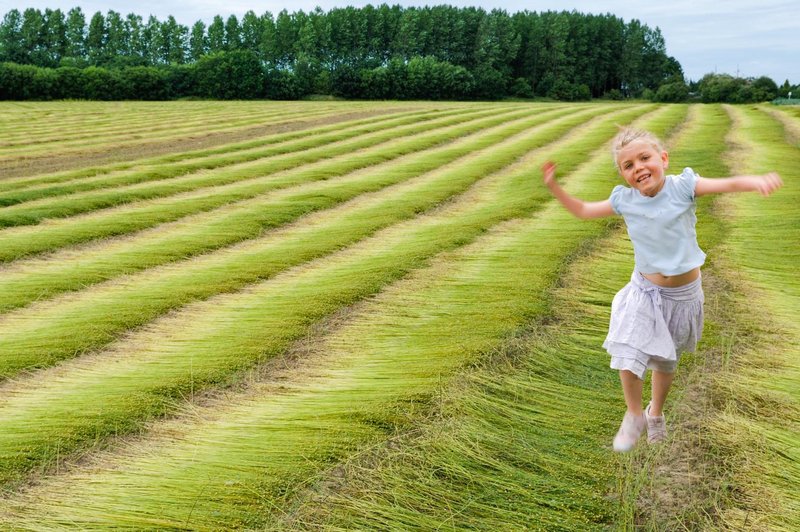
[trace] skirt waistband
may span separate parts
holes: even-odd
[[[637,289],[657,295],[664,298],[680,301],[689,301],[697,299],[702,296],[702,274],[696,279],[684,285],[676,287],[665,287],[657,285],[646,278],[639,270],[634,270],[631,277],[631,282]]]

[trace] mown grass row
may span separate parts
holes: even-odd
[[[0,231],[0,262],[8,262],[18,258],[96,239],[130,233],[180,219],[193,214],[216,210],[221,208],[244,211],[252,210],[253,204],[263,202],[262,196],[280,189],[312,182],[320,182],[386,161],[445,140],[435,132],[415,137],[409,133],[414,126],[399,126],[410,135],[393,140],[389,137],[398,130],[384,131],[370,135],[368,140],[350,140],[346,144],[359,143],[368,145],[353,154],[345,150],[334,157],[326,158],[324,154],[317,154],[320,160],[303,165],[302,155],[293,157],[294,161],[288,170],[246,180],[133,204],[64,219],[49,220],[34,227],[13,227]],[[455,123],[445,133],[458,137],[460,127],[469,128]],[[281,166],[289,164],[278,159],[265,165]],[[427,124],[427,128],[434,129],[436,125]],[[501,120],[498,116],[486,120]],[[525,114],[517,110],[518,115]]]
[[[283,113],[281,109],[273,110],[266,106],[259,108],[254,108],[249,115],[245,114],[242,118],[231,117],[229,122],[227,118],[213,122],[198,120],[185,125],[182,116],[176,116],[171,120],[143,120],[141,128],[132,123],[130,128],[117,125],[112,128],[96,130],[92,128],[90,135],[81,134],[85,126],[76,125],[73,129],[66,127],[62,128],[57,136],[38,135],[30,139],[22,139],[20,144],[0,148],[0,161],[7,161],[19,157],[24,158],[48,153],[55,146],[62,153],[80,151],[95,150],[107,145],[123,146],[169,139],[192,135],[206,135],[210,133],[217,133],[261,125],[266,121],[272,121]],[[331,110],[312,109],[300,112],[310,117],[330,113]],[[199,109],[198,116],[203,112]]]
[[[190,192],[204,188],[244,182],[319,161],[347,154],[385,142],[406,136],[415,131],[424,132],[435,128],[462,123],[473,118],[469,113],[456,112],[411,116],[405,118],[385,120],[374,125],[354,128],[352,132],[329,136],[311,137],[313,146],[302,147],[292,143],[288,146],[266,150],[244,162],[237,162],[211,171],[187,172],[185,168],[175,169],[176,175],[164,180],[157,172],[154,180],[145,175],[135,175],[133,185],[110,184],[111,188],[84,192],[64,190],[64,195],[8,206],[0,212],[0,226],[10,226],[35,224],[45,219],[65,217],[128,203]],[[9,198],[11,202],[26,199],[23,195]],[[489,113],[477,112],[478,117]],[[166,168],[167,176],[172,172]]]
[[[331,102],[313,106],[298,104],[263,102],[230,102],[223,104],[212,102],[177,102],[127,104],[123,102],[90,104],[86,105],[79,102],[42,102],[26,109],[15,103],[3,102],[0,106],[3,110],[4,120],[0,121],[0,130],[6,139],[15,140],[23,136],[33,141],[50,137],[56,138],[63,137],[65,131],[81,130],[81,134],[100,135],[109,130],[126,130],[120,119],[132,126],[162,127],[181,118],[189,118],[192,125],[210,124],[233,126],[243,119],[248,120],[267,114],[317,112],[321,110],[337,109],[341,105]],[[231,120],[226,124],[223,120],[227,118]]]
[[[316,147],[327,143],[344,140],[356,135],[374,131],[387,126],[386,121],[427,115],[418,111],[406,111],[341,122],[317,127],[304,128],[297,131],[268,135],[252,140],[226,144],[212,148],[185,151],[139,160],[90,167],[48,174],[5,179],[0,182],[0,204],[10,205],[44,197],[137,183],[146,181],[171,178],[202,170],[209,170],[268,157]],[[431,110],[431,114],[436,114],[437,110]]]
[[[110,278],[220,248],[237,241],[258,237],[265,228],[278,226],[310,212],[328,208],[362,194],[378,190],[454,163],[458,159],[502,142],[514,141],[514,136],[522,134],[526,138],[516,139],[517,151],[505,151],[508,157],[554,138],[604,109],[564,110],[553,109],[552,112],[524,113],[522,119],[506,115],[475,121],[452,130],[437,130],[429,140],[438,147],[425,149],[424,138],[417,138],[414,144],[420,151],[367,168],[348,177],[288,189],[284,192],[218,213],[193,218],[171,227],[160,226],[154,231],[111,243],[102,242],[90,248],[85,246],[78,253],[68,250],[39,259],[20,261],[5,268],[0,287],[4,294],[0,309],[4,312],[64,291],[76,290]],[[497,158],[490,164],[471,168],[462,164],[434,177],[433,182],[420,184],[427,187],[427,193],[418,195],[420,203],[409,202],[402,194],[389,194],[381,203],[361,208],[362,218],[356,222],[347,221],[349,232],[333,224],[317,231],[319,238],[308,236],[301,227],[301,245],[283,243],[283,249],[266,250],[250,261],[262,261],[262,266],[246,274],[233,264],[227,264],[220,272],[230,270],[225,282],[202,285],[212,292],[217,285],[231,289],[244,280],[262,277],[272,272],[268,264],[295,264],[358,238],[369,230],[424,209],[481,177],[476,170],[500,168],[508,159]],[[437,145],[458,135],[464,135],[453,142],[440,146]],[[541,132],[527,132],[532,128],[545,122]],[[309,245],[311,237],[318,242],[317,247]]]
[[[669,418],[689,425],[676,436],[684,442],[671,445],[668,452],[643,446],[632,455],[616,460],[607,449],[623,409],[616,374],[607,369],[607,358],[599,347],[607,330],[609,301],[629,276],[633,256],[622,231],[617,232],[572,266],[554,295],[557,320],[542,330],[534,329],[521,341],[512,341],[489,367],[479,367],[441,394],[436,415],[416,433],[404,435],[333,470],[323,482],[311,487],[284,514],[275,528],[343,530],[358,529],[421,529],[452,530],[475,529],[574,530],[639,529],[665,530],[728,527],[738,529],[765,524],[759,516],[737,514],[738,520],[720,520],[738,489],[724,467],[732,453],[713,452],[695,420]],[[723,176],[728,173],[723,156],[730,121],[720,107],[693,108],[692,118],[673,144],[673,172],[688,164],[704,175]],[[705,340],[697,357],[685,356],[680,369],[704,381],[741,379],[741,375],[708,373],[720,364],[702,358],[719,354],[710,344],[724,342],[731,331],[721,331],[711,308]],[[714,275],[722,274],[715,258],[729,234],[727,226],[716,216],[715,197],[701,199],[699,231],[702,245],[710,254]],[[693,415],[715,419],[719,412],[704,412],[699,404],[686,406]],[[678,388],[668,406],[671,415],[677,402],[697,399],[697,394],[685,399]],[[713,436],[719,442],[737,438],[740,431],[727,432]],[[690,486],[699,482],[711,484],[718,492]],[[607,404],[621,405],[609,417]],[[790,486],[784,483],[782,493],[792,498]],[[722,469],[723,478],[704,478]],[[683,469],[687,461],[703,469]],[[658,492],[641,496],[644,487]],[[711,451],[710,456],[686,456]]]
[[[192,360],[193,378],[181,387],[186,394],[223,369],[216,346],[225,344],[237,364],[277,356],[313,322],[419,267],[433,254],[469,241],[499,221],[523,217],[496,227],[466,249],[439,257],[433,266],[387,290],[364,308],[335,340],[326,341],[321,358],[274,387],[267,386],[211,411],[195,410],[197,424],[191,421],[163,428],[170,436],[129,448],[119,468],[82,471],[47,483],[47,490],[22,494],[23,505],[9,504],[9,516],[36,515],[41,526],[61,522],[103,525],[192,527],[261,526],[280,501],[321,468],[367,442],[383,440],[387,430],[404,416],[396,408],[405,401],[425,401],[437,382],[547,308],[540,293],[555,281],[559,265],[583,243],[604,232],[605,222],[578,224],[550,201],[542,211],[531,197],[548,197],[542,185],[533,185],[531,175],[546,158],[557,157],[565,174],[577,169],[589,152],[615,134],[614,122],[624,123],[642,112],[640,108],[604,118],[563,143],[527,161],[524,169],[489,181],[448,208],[383,232],[362,244],[247,290],[192,307],[128,341],[138,348],[136,357],[116,363],[114,374],[102,377],[103,361],[82,373],[96,384],[82,387],[82,399],[110,392],[100,381],[120,390],[123,381],[163,392],[155,373],[145,378],[145,357],[151,360],[151,370],[166,376],[169,360],[185,372],[187,355]],[[594,159],[574,181],[574,190],[590,196],[613,174],[603,147],[601,164]],[[682,119],[686,108],[665,108],[648,125],[669,127]],[[49,503],[48,491],[63,482],[72,486],[68,499]],[[9,410],[43,431],[40,421],[15,405]],[[138,394],[138,412],[145,408],[145,392]],[[174,332],[165,346],[162,327]],[[238,323],[236,338],[231,337],[230,323]],[[154,462],[159,462],[158,478],[154,475]],[[40,389],[41,397],[55,397]],[[27,405],[43,404],[31,398]],[[17,428],[1,432],[20,434]],[[125,377],[123,365],[132,369]]]
[[[78,360],[3,387],[3,395],[7,397],[0,414],[0,455],[7,457],[2,464],[2,479],[12,481],[39,464],[52,466],[59,453],[67,453],[108,435],[136,430],[146,419],[174,409],[174,400],[213,384],[226,381],[238,372],[281,353],[313,323],[342,307],[365,297],[425,263],[434,254],[466,243],[499,221],[523,215],[539,208],[544,191],[530,197],[530,167],[540,164],[543,155],[527,162],[525,171],[508,175],[501,172],[482,183],[480,199],[467,198],[424,220],[417,219],[383,231],[355,246],[292,270],[240,292],[193,304],[127,337],[95,357]],[[597,145],[612,134],[615,122],[638,115],[643,109],[627,107],[589,124],[580,132],[557,144],[556,154],[562,154],[566,170],[580,161],[576,151]],[[502,150],[496,150],[484,165],[504,156]],[[49,331],[53,338],[59,338],[61,327],[54,327]]]
[[[796,266],[800,261],[800,217],[796,208],[800,197],[800,147],[788,141],[781,123],[760,108],[727,106],[735,126],[731,140],[736,148],[731,165],[735,173],[779,172],[786,185],[767,200],[757,195],[739,195],[725,204],[731,211],[731,230],[725,244],[730,269],[739,273],[734,279],[743,289],[735,301],[741,312],[742,329],[755,329],[755,341],[730,362],[731,370],[721,375],[714,383],[720,404],[720,413],[712,427],[719,452],[732,457],[733,505],[720,515],[721,526],[737,529],[747,523],[772,530],[796,530],[800,525],[800,499],[796,495],[800,482],[800,365],[797,355],[800,350],[800,328],[797,324],[797,314],[800,307],[800,286],[796,274]]]

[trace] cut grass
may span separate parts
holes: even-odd
[[[530,193],[530,169],[538,166],[545,154],[526,163],[526,170],[508,175],[501,173],[482,183],[479,199],[469,197],[424,220],[414,220],[383,231],[355,246],[289,271],[246,290],[189,306],[172,317],[168,316],[113,346],[106,354],[53,369],[54,379],[41,374],[34,379],[45,386],[4,387],[7,400],[0,416],[5,422],[0,430],[0,452],[11,458],[2,464],[2,478],[8,482],[35,465],[55,459],[55,453],[65,453],[110,434],[135,430],[143,421],[173,408],[173,400],[206,386],[229,379],[232,374],[282,352],[290,342],[305,333],[309,325],[339,308],[369,295],[425,263],[435,253],[464,244],[498,222],[536,210],[544,193],[542,186],[533,198]],[[640,114],[643,108],[629,107],[592,122],[579,133],[551,147],[563,162],[564,172],[578,164],[580,150],[596,145],[613,134],[614,122]],[[63,338],[58,325],[38,342]],[[77,315],[77,319],[97,325],[97,320]],[[72,414],[60,415],[54,409],[64,409]],[[502,151],[495,151],[492,158],[503,158]],[[80,324],[66,325],[73,333]],[[106,327],[111,316],[105,313]],[[95,336],[105,343],[103,334]],[[90,382],[82,382],[91,373]]]
[[[0,309],[4,312],[65,291],[76,290],[110,278],[212,250],[248,238],[259,237],[263,228],[273,227],[310,212],[327,208],[365,193],[377,190],[452,164],[457,160],[518,135],[526,136],[515,140],[519,150],[527,150],[547,142],[593,115],[602,114],[603,110],[555,110],[513,120],[513,115],[475,121],[450,132],[439,130],[429,138],[432,145],[463,135],[452,143],[425,149],[425,143],[419,142],[415,145],[420,151],[370,167],[347,178],[287,190],[283,193],[242,205],[236,210],[185,220],[174,227],[161,226],[157,230],[112,243],[104,242],[92,247],[85,246],[78,251],[69,250],[40,259],[22,261],[6,267],[0,283],[0,290],[5,294]],[[271,274],[270,264],[296,264],[359,238],[375,228],[423,210],[481,177],[480,171],[493,171],[511,160],[496,158],[490,162],[487,155],[477,160],[478,165],[459,167],[447,171],[427,185],[427,191],[408,197],[389,196],[384,203],[359,211],[361,219],[350,216],[344,228],[333,224],[317,230],[313,237],[304,229],[299,245],[282,243],[279,247],[250,257],[249,274],[233,264],[214,268],[224,279],[218,282],[199,283],[190,281],[194,293],[200,286],[208,295],[220,285],[230,290],[246,279],[253,280]],[[529,129],[546,122],[539,133]],[[315,247],[308,245],[310,238],[320,243]],[[519,152],[511,151],[506,154],[512,158]]]
[[[797,496],[800,474],[800,368],[797,357],[800,347],[800,328],[797,324],[797,313],[800,306],[800,285],[796,276],[796,266],[800,261],[800,217],[796,207],[800,198],[799,147],[786,142],[786,136],[780,122],[759,108],[725,106],[736,124],[731,139],[736,151],[732,166],[736,173],[780,172],[786,186],[767,199],[754,194],[733,196],[726,205],[731,211],[730,220],[731,232],[724,242],[730,269],[737,271],[736,279],[743,288],[738,302],[742,310],[755,308],[759,311],[740,318],[744,325],[758,330],[757,342],[731,361],[734,376],[725,373],[715,383],[721,413],[712,428],[719,450],[732,456],[735,506],[722,513],[720,521],[727,528],[741,527],[745,521],[774,530],[795,530],[800,528],[800,500]]]
[[[372,135],[371,140],[361,141],[363,150],[352,153],[342,149],[338,156],[329,158],[320,153],[321,161],[302,163],[303,154],[293,157],[295,161],[291,164],[280,160],[271,163],[275,172],[283,165],[289,165],[290,170],[220,186],[200,190],[61,220],[49,220],[34,227],[8,228],[0,232],[0,262],[7,262],[23,257],[100,238],[126,234],[182,218],[200,212],[210,211],[232,203],[252,199],[255,203],[263,200],[257,197],[279,189],[316,181],[323,181],[443,142],[448,138],[441,132],[391,141],[392,131]],[[455,137],[459,135],[459,124],[454,124],[447,133]],[[426,124],[431,129],[447,124]],[[348,143],[351,148],[356,148],[357,139]],[[405,126],[408,135],[415,126]],[[253,209],[251,203],[241,210]],[[500,121],[503,117],[486,119]],[[251,171],[251,178],[259,173]],[[469,126],[464,124],[463,129],[468,130]]]
[[[295,483],[366,442],[381,438],[404,415],[395,408],[405,400],[424,400],[439,381],[548,308],[540,293],[555,281],[559,265],[584,242],[605,231],[606,222],[579,223],[551,202],[535,216],[500,224],[466,249],[441,256],[432,267],[388,290],[365,308],[363,328],[356,323],[343,332],[343,345],[332,342],[326,361],[331,367],[313,365],[306,381],[284,383],[283,392],[244,400],[198,416],[212,419],[199,427],[181,427],[179,433],[195,434],[189,441],[172,432],[172,444],[162,441],[137,447],[118,470],[91,472],[85,479],[90,485],[72,489],[68,501],[50,504],[46,495],[31,492],[22,508],[11,503],[9,516],[36,515],[42,525],[62,519],[94,526],[123,523],[127,526],[260,526],[285,496],[299,487]],[[225,344],[241,364],[281,353],[289,341],[303,334],[311,322],[384,286],[389,277],[394,279],[421,265],[434,253],[468,241],[504,219],[523,217],[538,211],[530,197],[531,175],[547,157],[559,159],[563,173],[570,173],[582,163],[587,148],[600,145],[614,134],[613,124],[642,113],[640,108],[601,119],[575,137],[526,162],[526,170],[489,181],[465,201],[379,234],[365,243],[242,292],[188,308],[164,326],[175,332],[166,346],[155,328],[127,340],[165,376],[169,365],[186,371],[186,363],[168,362],[168,357],[192,355],[192,375],[180,388],[186,393],[214,380],[223,363],[213,345]],[[132,367],[146,368],[146,361],[138,356],[118,361],[110,378],[123,379],[100,394],[145,381],[151,392],[137,394],[140,414],[147,395],[165,407],[158,397],[167,387]],[[591,198],[613,173],[604,147],[600,156],[571,179],[577,191]],[[19,396],[17,406],[7,405],[19,423],[45,431],[32,411],[41,400]],[[90,400],[98,392],[73,384],[75,392],[56,400],[53,393],[40,389],[31,392],[67,408],[66,402]],[[686,108],[666,108],[648,125],[668,127],[681,119]],[[99,391],[107,380],[94,373],[88,386]],[[160,464],[159,479],[150,475],[150,457]],[[226,323],[239,323],[235,339]],[[543,186],[536,181],[537,196],[547,194]],[[21,437],[20,428],[0,431]],[[128,416],[121,413],[113,416],[119,424]],[[100,404],[119,405],[107,396]],[[27,413],[19,409],[23,403],[32,407]],[[81,412],[73,403],[69,412]],[[353,350],[354,341],[365,349]],[[149,456],[137,455],[147,447]],[[62,426],[53,434],[66,434]]]
[[[127,203],[194,191],[203,188],[241,182],[347,154],[414,133],[466,122],[474,117],[468,113],[432,113],[414,116],[384,120],[375,124],[356,127],[349,132],[340,132],[310,138],[257,152],[252,156],[238,154],[244,161],[229,164],[213,171],[205,171],[203,161],[198,164],[180,165],[174,169],[166,168],[155,172],[134,175],[134,184],[127,185],[119,184],[113,188],[70,193],[68,189],[64,195],[8,206],[0,212],[0,227],[35,224],[49,218],[61,218]],[[477,112],[477,118],[489,112]],[[24,198],[11,196],[10,201]]]
[[[403,120],[419,116],[422,120],[444,116],[441,112],[432,111],[427,114],[416,111],[407,112],[342,122],[303,130],[264,136],[255,140],[232,143],[219,147],[195,150],[135,161],[85,168],[52,174],[0,180],[0,204],[9,205],[51,196],[176,177],[202,170],[210,170],[234,164],[248,162],[263,158],[316,147],[329,143],[348,139],[365,133],[378,131],[382,128],[412,122]]]

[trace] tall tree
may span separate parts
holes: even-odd
[[[255,14],[251,9],[243,16],[241,24],[241,44],[244,49],[252,51],[258,54],[263,30],[262,19]]]
[[[226,21],[225,26],[224,49],[230,51],[237,50],[242,48],[242,43],[241,28],[238,20],[236,16],[231,14]]]
[[[106,40],[104,54],[106,63],[131,56],[130,45],[130,36],[129,29],[119,12],[109,10],[106,15]]]
[[[160,41],[159,54],[160,62],[167,64],[184,64],[186,56],[186,46],[188,30],[185,26],[178,24],[174,16],[170,15],[160,26]]]
[[[147,56],[148,52],[143,33],[144,29],[143,20],[141,16],[131,13],[126,16],[125,21],[126,31],[128,35],[128,52],[132,58],[135,58],[135,62],[142,65],[148,64]]]
[[[189,39],[189,57],[191,61],[195,62],[208,53],[208,39],[205,32],[206,30],[205,24],[199,19],[192,27]]]
[[[15,8],[6,13],[3,20],[0,24],[0,61],[5,61],[19,63],[24,63],[26,59],[26,54],[23,48],[21,36],[22,16],[20,12]]]
[[[22,49],[26,57],[24,62],[39,66],[52,66],[48,64],[48,56],[45,37],[46,33],[46,27],[44,17],[38,9],[28,8],[23,13],[21,26],[19,36]]]
[[[44,14],[45,22],[45,42],[48,58],[48,64],[51,66],[57,66],[66,54],[67,50],[67,45],[66,22],[64,13],[59,9],[54,10],[46,9]]]
[[[106,42],[107,38],[106,31],[105,19],[102,13],[98,11],[92,17],[89,24],[88,32],[86,42],[86,47],[88,59],[91,64],[98,65],[104,62],[106,58],[105,51]]]
[[[66,29],[67,45],[66,56],[76,61],[82,60],[86,58],[86,22],[85,17],[80,7],[74,7],[68,12],[66,22]]]
[[[221,15],[216,15],[212,21],[208,28],[208,41],[209,53],[214,53],[222,51],[225,49],[225,25]]]

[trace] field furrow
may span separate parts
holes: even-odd
[[[469,130],[470,124],[463,124],[466,119],[450,117],[451,125],[442,123],[419,126],[398,126],[407,132],[409,137],[391,138],[393,131],[384,131],[369,135],[370,139],[345,141],[355,149],[354,144],[363,144],[361,150],[349,152],[340,146],[341,152],[330,157],[318,152],[318,162],[303,163],[302,156],[294,156],[292,163],[278,159],[264,164],[277,170],[286,165],[289,169],[232,183],[135,203],[63,219],[46,220],[33,227],[13,227],[0,231],[0,262],[8,262],[19,258],[101,238],[136,232],[199,213],[228,209],[235,211],[252,211],[254,204],[260,203],[268,193],[313,182],[325,182],[357,170],[390,160],[459,136],[461,129]],[[433,130],[439,125],[443,131],[415,136],[410,132],[415,128]],[[510,112],[504,117],[525,116],[523,111]],[[490,117],[485,120],[499,122],[503,119],[503,115]],[[253,224],[258,232],[263,226]]]
[[[277,119],[292,119],[316,117],[333,112],[332,110],[320,110],[314,109],[292,114],[281,110],[256,113],[243,113],[240,118],[231,117],[231,121],[225,120],[214,121],[204,120],[202,110],[198,110],[193,121],[191,115],[176,115],[170,120],[149,120],[143,117],[140,124],[131,123],[129,128],[124,125],[119,125],[119,119],[114,119],[115,127],[100,129],[91,128],[87,134],[84,125],[73,128],[62,128],[58,135],[54,137],[38,135],[25,139],[16,144],[8,143],[4,146],[0,146],[0,161],[4,162],[18,157],[29,158],[56,148],[59,152],[84,151],[106,145],[115,145],[148,142],[201,133],[220,132],[255,126],[264,122],[273,122]]]
[[[310,324],[342,307],[369,295],[421,265],[434,254],[466,243],[494,224],[538,208],[541,203],[529,194],[530,171],[543,160],[543,154],[526,163],[526,169],[509,175],[501,172],[481,185],[480,201],[468,196],[422,223],[410,220],[340,252],[293,269],[239,293],[225,295],[185,307],[178,313],[165,317],[113,345],[106,352],[45,371],[56,388],[35,390],[22,383],[8,383],[3,389],[2,419],[10,423],[0,431],[0,453],[8,453],[3,477],[9,481],[36,463],[46,463],[53,458],[53,436],[57,437],[59,453],[66,453],[105,435],[134,430],[142,421],[171,409],[175,399],[206,386],[229,379],[232,374],[284,351],[289,343],[305,332]],[[556,144],[558,153],[572,154],[597,145],[613,131],[613,124],[640,115],[642,108],[626,108],[591,122],[581,131]],[[105,373],[111,368],[113,382],[91,377],[95,384],[120,396],[97,410],[97,397],[85,411],[74,402],[92,397],[92,393],[72,379],[98,372]],[[31,431],[44,412],[35,405],[44,405],[29,394],[47,397],[51,408],[65,408],[74,414],[66,417],[50,416],[57,425],[66,420],[73,428],[51,426],[54,432],[44,427]],[[38,339],[59,350],[66,339],[54,323],[49,332],[44,331]],[[86,320],[86,334],[111,322]],[[178,336],[151,343],[165,329],[173,330]],[[93,337],[107,344],[110,335],[101,332]],[[30,341],[31,335],[18,335],[19,342]],[[22,403],[33,409],[23,415]],[[225,325],[237,322],[237,331]],[[36,348],[29,343],[22,350]],[[16,429],[10,429],[15,423],[23,423]]]
[[[376,131],[391,124],[402,126],[402,122],[390,122],[410,117],[423,118],[427,115],[418,111],[407,111],[362,118],[266,136],[260,138],[207,149],[181,152],[139,161],[119,163],[80,169],[48,175],[41,175],[7,179],[0,181],[0,204],[9,205],[44,197],[122,185],[134,184],[139,182],[177,177],[200,170],[209,170],[268,157],[317,147],[327,143],[344,140],[364,133]],[[435,115],[440,112],[432,110],[430,114]]]
[[[291,146],[286,149],[277,148],[245,162],[239,162],[211,171],[203,171],[156,181],[148,180],[130,185],[116,186],[107,190],[68,193],[64,196],[30,201],[22,204],[8,206],[0,210],[0,226],[10,226],[35,224],[45,219],[65,217],[128,203],[189,192],[209,187],[219,187],[229,184],[240,183],[332,158],[410,135],[414,133],[466,122],[473,118],[472,113],[451,113],[421,115],[383,121],[371,127],[355,128],[351,134],[333,135],[333,139],[322,137],[318,145],[304,149]],[[488,113],[484,111],[476,113],[477,118]]]
[[[608,356],[601,347],[607,331],[610,302],[616,291],[628,281],[634,260],[625,230],[619,227],[584,251],[561,274],[550,296],[553,316],[543,323],[534,323],[490,353],[493,359],[474,368],[438,392],[435,407],[424,422],[330,469],[322,478],[304,488],[296,499],[283,506],[270,524],[272,529],[455,529],[595,530],[632,529],[645,525],[637,486],[646,481],[641,471],[658,455],[644,445],[631,457],[611,454],[610,443],[624,409],[617,373],[608,369]],[[673,171],[690,162],[700,171],[721,169],[719,163],[709,165],[710,154],[698,160],[684,156],[682,148],[723,144],[726,114],[718,108],[692,108],[688,119],[669,143],[675,154]],[[709,204],[708,197],[701,208],[701,242],[706,251],[715,251],[720,242],[713,220],[704,220]],[[649,469],[657,486],[659,476],[665,473]],[[671,523],[667,529],[679,529],[681,524]],[[666,522],[647,523],[655,529]]]
[[[360,244],[240,292],[193,305],[125,339],[108,353],[75,363],[75,375],[96,391],[101,381],[109,384],[106,391],[129,389],[134,382],[146,383],[136,395],[140,413],[148,395],[155,414],[167,408],[163,392],[169,387],[162,379],[173,381],[172,397],[180,389],[185,395],[238,369],[282,353],[292,341],[303,335],[310,324],[344,305],[349,305],[424,264],[434,255],[471,241],[490,227],[497,226],[458,255],[475,275],[488,270],[471,270],[469,260],[475,250],[485,249],[483,266],[516,264],[518,269],[529,253],[540,254],[557,265],[584,240],[599,233],[605,226],[603,223],[576,226],[550,203],[540,212],[541,202],[531,201],[531,175],[546,158],[558,157],[566,174],[580,166],[586,152],[592,152],[614,133],[614,122],[624,123],[644,112],[634,108],[597,119],[580,131],[527,160],[524,169],[505,175],[502,173],[465,195],[464,199],[429,215],[381,232]],[[191,516],[192,526],[213,526],[214,519],[234,525],[262,519],[252,512],[273,504],[282,490],[292,489],[290,480],[313,471],[332,456],[339,457],[356,443],[384,435],[380,424],[368,421],[381,418],[371,407],[398,400],[404,393],[413,396],[434,385],[439,376],[462,364],[471,357],[460,349],[464,340],[449,335],[445,351],[430,361],[421,351],[444,348],[428,335],[412,336],[421,342],[419,351],[413,345],[392,341],[400,360],[366,352],[352,353],[339,360],[325,358],[334,367],[326,369],[316,364],[309,368],[312,375],[319,369],[324,374],[230,409],[239,422],[228,424],[231,447],[217,451],[227,458],[233,471],[250,464],[233,481],[201,469],[214,466],[210,441],[224,444],[208,431],[195,450],[198,478],[229,480],[225,497],[229,504],[224,517],[213,513],[219,510],[219,500],[200,501],[188,516],[173,504],[188,495],[194,501],[197,494],[175,488],[168,503],[163,498],[154,514],[146,503],[155,492],[146,486],[128,486],[127,500],[138,507],[136,516],[112,503],[99,518],[92,502],[81,502],[87,513],[71,508],[69,520],[91,522],[90,512],[101,522],[138,523],[138,526],[173,526]],[[3,418],[19,427],[6,426],[0,434],[15,434],[16,444],[38,424],[34,394],[53,402],[53,407],[80,412],[73,401],[87,400],[95,393],[59,371],[73,372],[69,364],[52,370],[62,392],[22,386],[18,394],[5,390],[11,399],[3,407]],[[463,311],[467,322],[455,329],[469,332],[468,322],[476,327],[469,354],[488,346],[479,332],[488,332],[497,338],[543,310],[538,288],[520,289],[516,284],[510,291],[513,301],[529,310],[516,315],[512,304],[504,316],[493,319],[480,312],[481,302],[471,298]],[[666,128],[681,120],[686,109],[665,107],[649,124]],[[515,282],[536,281],[536,287],[550,286],[556,273],[529,272]],[[587,177],[576,182],[607,181],[611,172],[599,168],[599,161],[586,171]],[[123,402],[110,398],[93,403],[109,407],[104,415],[114,418],[117,426],[127,416],[110,413]],[[194,467],[185,462],[172,480],[182,486]],[[432,325],[441,327],[448,310],[415,317],[425,323],[438,314]],[[432,290],[447,299],[447,283],[440,285],[443,278],[433,274]],[[446,273],[455,256],[439,257],[443,266],[433,266],[430,271]],[[224,342],[227,352],[236,358],[225,361],[214,346]],[[258,463],[251,462],[255,438],[261,440]],[[96,477],[93,484],[110,498],[116,498]],[[398,298],[405,294],[403,287],[415,282],[414,277],[397,285]],[[341,409],[359,405],[359,414],[351,411],[343,419]],[[116,478],[125,484],[131,480],[121,468]],[[160,456],[163,466],[171,454],[166,445]],[[192,361],[190,375],[186,374],[186,362],[179,362],[188,355]],[[175,331],[166,344],[159,330]],[[289,438],[277,447],[267,443],[274,438]],[[235,339],[225,324],[238,323]],[[499,292],[492,310],[504,308]],[[115,359],[112,376],[105,361]],[[101,430],[99,423],[89,430],[96,436]],[[56,509],[39,507],[39,516]],[[467,284],[469,291],[488,286]],[[110,355],[121,348],[128,356]],[[303,439],[313,446],[297,447]],[[132,358],[126,346],[138,351]],[[401,377],[395,385],[388,376]],[[550,235],[543,246],[540,237]],[[31,409],[22,414],[22,404]],[[149,474],[140,475],[146,484]]]
[[[315,221],[313,233],[299,220],[295,243],[280,241],[282,247],[259,253],[260,258],[250,257],[249,261],[262,261],[263,268],[245,274],[233,264],[217,267],[227,277],[222,286],[234,287],[238,278],[259,278],[269,273],[268,263],[292,264],[359,238],[365,231],[414,214],[438,202],[504,164],[523,150],[530,150],[553,139],[605,110],[552,110],[490,127],[491,122],[481,121],[473,126],[479,131],[468,134],[451,143],[417,152],[355,173],[347,178],[289,190],[253,205],[250,223],[257,222],[256,228],[279,224],[301,214],[332,207],[338,203],[388,186],[387,192],[352,209],[347,205],[322,219],[344,215],[343,228],[335,222]],[[222,225],[220,219],[204,220],[195,218],[173,227],[161,226],[149,233],[51,254],[44,258],[18,261],[5,267],[0,282],[0,289],[5,295],[0,305],[0,311],[5,312],[62,292],[81,289],[101,281],[214,249],[248,237],[258,237],[261,231],[237,235],[237,230],[246,219],[240,211],[235,224]],[[399,188],[394,184],[436,171],[426,179]],[[478,154],[489,147],[503,150],[505,157]],[[504,145],[510,142],[518,146],[509,151]],[[209,237],[212,232],[222,238]],[[310,245],[312,240],[318,241],[317,246]]]
[[[440,149],[439,158],[433,153],[422,153],[396,166],[393,171],[364,173],[357,176],[362,188],[350,189],[339,186],[346,199],[366,190],[378,188],[448,163],[455,158],[471,154],[464,161],[373,197],[341,208],[263,238],[189,262],[179,263],[165,271],[148,272],[49,303],[33,305],[29,310],[8,315],[2,321],[4,352],[10,355],[4,360],[3,371],[6,376],[23,368],[51,363],[55,359],[96,347],[121,331],[195,299],[233,290],[246,283],[267,277],[282,269],[337,249],[381,227],[409,217],[461,191],[477,180],[511,162],[522,153],[548,141],[584,120],[593,112],[583,112],[553,121],[536,133],[525,130],[553,115],[546,114],[507,124],[451,147]],[[185,231],[174,235],[172,245],[156,230],[153,241],[117,247],[100,246],[93,257],[81,249],[70,261],[60,255],[55,262],[41,260],[37,276],[35,266],[28,261],[8,268],[5,287],[9,294],[6,304],[29,302],[31,294],[38,291],[40,299],[46,295],[45,290],[78,289],[97,280],[91,276],[103,272],[120,274],[112,267],[138,260],[133,266],[144,268],[155,264],[158,252],[168,249],[181,255],[190,251],[184,245],[191,241]],[[88,328],[87,333],[65,338],[60,335],[47,339],[54,325],[68,323],[79,315]],[[338,198],[334,182],[326,190],[288,196],[275,203],[279,206],[302,204],[304,196]],[[192,224],[196,245],[208,244],[208,238]],[[110,313],[117,316],[116,323],[108,322],[98,327],[96,318]]]
[[[769,530],[796,530],[800,524],[800,500],[797,496],[797,487],[800,483],[800,352],[800,328],[796,322],[800,304],[800,286],[796,274],[796,266],[800,261],[800,214],[796,208],[800,197],[800,146],[789,143],[781,123],[762,109],[725,106],[735,124],[730,140],[736,149],[731,158],[733,170],[739,173],[779,172],[786,185],[767,200],[754,194],[732,197],[724,204],[730,214],[730,232],[725,241],[729,268],[736,271],[735,279],[742,291],[737,300],[740,327],[755,329],[754,341],[732,363],[733,370],[715,381],[725,405],[712,427],[719,449],[732,458],[731,482],[735,487],[732,506],[722,513],[719,521],[730,529],[739,527],[745,520]]]

